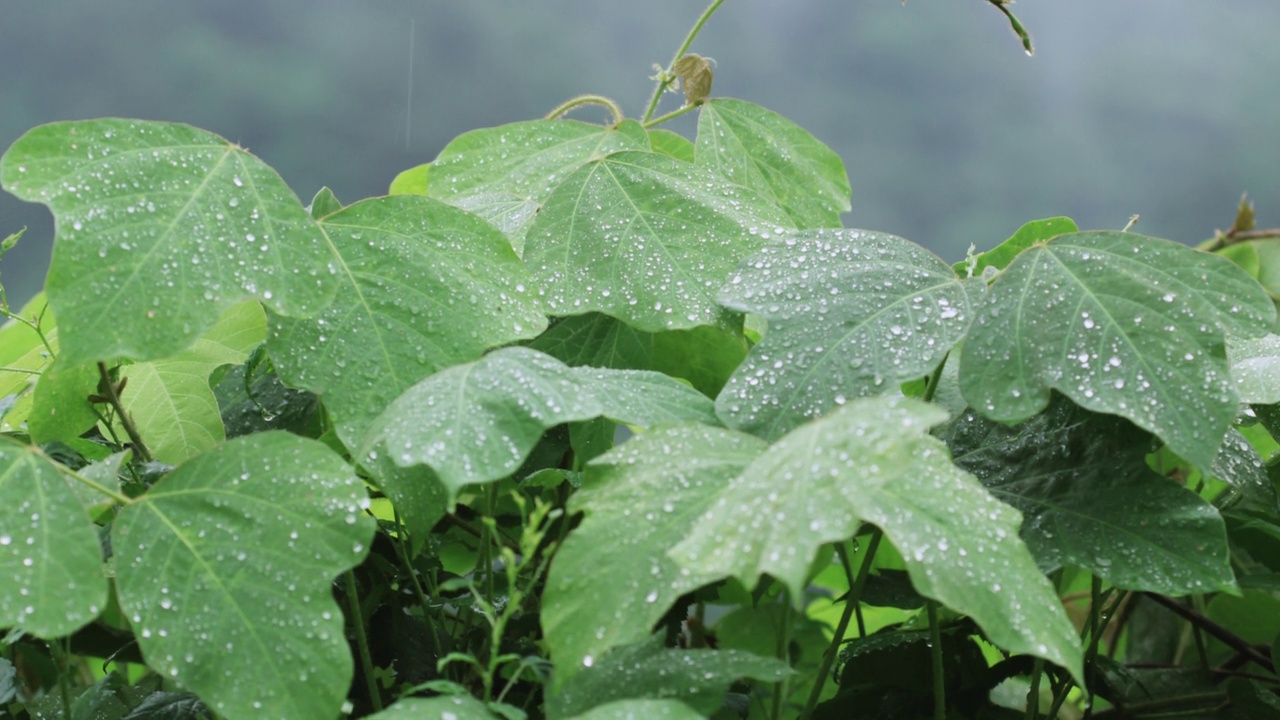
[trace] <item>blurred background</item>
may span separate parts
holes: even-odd
[[[1263,226],[1280,225],[1280,6],[1276,0],[1070,0],[1024,0],[1013,7],[1036,39],[1036,56],[1026,57],[1001,14],[980,0],[727,0],[691,49],[717,61],[713,95],[744,98],[783,113],[827,143],[844,159],[854,191],[848,226],[892,232],[927,246],[949,261],[961,260],[970,242],[985,250],[1031,219],[1065,213],[1087,228],[1120,228],[1134,212],[1143,215],[1136,231],[1192,243],[1230,225],[1240,193],[1250,192]],[[609,95],[638,117],[651,89],[652,64],[666,62],[706,3],[702,0],[376,0],[226,0],[196,3],[144,0],[86,3],[0,0],[0,148],[6,148],[28,128],[52,120],[121,116],[189,122],[239,142],[277,169],[305,203],[322,186],[330,186],[344,203],[383,193],[397,171],[431,160],[452,137],[470,129],[541,116],[564,99],[587,91]],[[0,237],[28,225],[27,236],[0,264],[0,277],[15,307],[41,288],[54,232],[47,210],[0,192]],[[583,109],[574,117],[602,121],[602,113]],[[678,108],[680,96],[668,95],[662,110]],[[694,124],[689,116],[672,128],[688,133]]]

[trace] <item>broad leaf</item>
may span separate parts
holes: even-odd
[[[1223,508],[1234,505],[1237,499],[1243,503],[1244,507],[1268,513],[1280,513],[1276,486],[1268,476],[1266,464],[1259,452],[1239,430],[1231,428],[1225,437],[1217,458],[1209,469],[1211,476],[1231,486],[1230,491],[1236,498],[1219,498],[1214,501],[1218,507]]]
[[[413,384],[439,369],[478,358],[486,349],[520,339],[535,337],[547,324],[530,289],[527,272],[502,235],[480,219],[440,202],[410,194],[361,201],[323,219],[322,226],[340,257],[343,300],[310,320],[273,316],[268,348],[280,376],[289,385],[320,393],[343,441],[354,447],[369,423],[396,397]]]
[[[451,367],[419,382],[395,400],[371,426],[361,451],[355,455],[372,468],[386,455],[398,466],[429,465],[452,495],[464,485],[499,480],[516,470],[545,430],[562,423],[604,417],[645,427],[689,421],[714,422],[711,404],[704,396],[670,378],[653,372],[569,367],[551,357],[526,348],[515,347],[498,350],[473,363]],[[383,487],[394,499],[394,490]]]
[[[1022,514],[991,496],[975,478],[955,467],[943,443],[927,435],[928,427],[947,419],[942,409],[904,398],[880,397],[859,400],[782,438],[725,487],[686,539],[670,551],[673,558],[690,572],[731,575],[749,586],[766,573],[788,586],[793,602],[799,602],[810,563],[821,545],[851,537],[863,521],[878,526],[900,552],[917,591],[973,618],[993,642],[1008,650],[1044,657],[1081,677],[1081,648],[1059,600],[1017,533]]]
[[[1243,337],[1264,335],[1275,321],[1275,307],[1255,281],[1228,260],[1174,243],[1121,232],[1093,232],[1064,235],[1024,251],[989,287],[965,342],[960,371],[961,390],[968,402],[986,416],[1006,423],[1027,419],[1044,409],[1054,388],[1089,410],[1119,415],[1160,436],[1177,453],[1199,467],[1209,466],[1234,416],[1238,402],[1225,358],[1224,330]]]
[[[330,592],[333,577],[361,562],[373,537],[374,521],[363,513],[369,502],[363,484],[340,457],[318,442],[281,432],[266,432],[234,440],[179,467],[119,514],[112,530],[118,595],[150,668],[194,691],[223,717],[336,717],[352,677],[352,660],[343,629],[343,617]]]
[[[30,415],[26,418],[27,428],[33,442],[41,444],[53,441],[66,442],[78,437],[98,422],[99,416],[88,398],[97,391],[100,375],[97,365],[82,365],[68,368],[56,360],[40,374],[33,394]],[[14,422],[20,422],[20,418],[15,415]]]
[[[595,707],[585,713],[574,716],[573,720],[703,720],[706,716],[680,701],[671,699],[627,699],[612,702]]]
[[[430,167],[429,163],[416,166],[400,172],[393,180],[389,186],[388,195],[412,194],[427,195],[429,190],[427,186]]]
[[[1280,404],[1280,335],[1270,334],[1260,338],[1241,338],[1227,336],[1227,353],[1236,390],[1242,402],[1262,404]]]
[[[431,196],[475,213],[500,228],[510,239],[517,252],[521,252],[528,224],[559,183],[585,162],[621,150],[649,150],[649,142],[644,130],[636,121],[625,121],[615,129],[571,120],[534,120],[467,132],[451,141],[430,166],[430,182],[424,186]],[[416,182],[406,179],[402,184],[416,190]]]
[[[680,160],[691,163],[695,162],[695,145],[682,135],[666,129],[658,128],[648,130],[649,140],[653,151]]]
[[[18,627],[42,639],[67,635],[92,620],[107,603],[107,587],[102,570],[102,555],[97,533],[82,504],[59,469],[38,450],[0,437],[0,627]]]
[[[614,318],[596,313],[560,318],[528,346],[546,353],[569,365],[621,369],[652,369],[654,335],[640,331]]]
[[[657,153],[621,152],[586,163],[558,185],[529,229],[524,255],[553,314],[568,315],[599,311],[643,330],[679,329],[724,322],[714,295],[721,281],[742,259],[772,235],[789,229],[791,221],[768,201],[705,170]]]
[[[701,326],[687,330],[674,330],[657,333],[653,337],[654,352],[651,369],[688,381],[692,386],[710,397],[716,397],[747,355],[749,346],[740,328],[729,330],[711,326]]]
[[[17,197],[49,205],[57,223],[57,239],[46,286],[50,303],[58,312],[63,344],[62,359],[69,366],[121,356],[142,360],[171,356],[186,347],[232,305],[246,298],[258,298],[274,311],[287,315],[307,315],[326,307],[337,288],[334,257],[306,211],[276,173],[244,149],[213,134],[181,124],[107,119],[47,124],[27,132],[0,160],[0,182]]]
[[[938,431],[953,453],[956,465],[978,477],[996,497],[1022,511],[1025,519],[1020,533],[1045,573],[1066,566],[1084,568],[1121,588],[1178,596],[1234,589],[1223,520],[1213,506],[1173,481],[1154,473],[1145,463],[1149,435],[1121,418],[1090,413],[1059,397],[1044,413],[1013,427],[987,420],[971,410]]]
[[[1003,270],[1021,253],[1037,243],[1045,242],[1059,235],[1078,232],[1079,228],[1072,219],[1064,217],[1054,217],[1030,222],[1024,224],[1009,238],[993,249],[980,253],[953,265],[955,272],[966,278],[983,276],[986,268],[990,267],[996,270]]]
[[[409,697],[400,700],[390,707],[380,712],[367,716],[367,720],[495,720],[498,716],[490,712],[482,702],[469,696],[443,696],[427,698]]]
[[[715,99],[702,104],[696,143],[696,163],[771,200],[785,211],[798,228],[841,227],[840,214],[850,210],[851,189],[844,165],[838,155],[797,124],[774,112],[749,102],[732,99]]]
[[[667,698],[679,700],[708,718],[723,705],[726,693],[733,682],[745,677],[771,683],[781,681],[793,672],[782,660],[737,650],[683,649],[664,648],[659,639],[654,638],[626,647],[619,648],[573,676],[548,702],[547,713],[549,717],[572,717],[598,706],[622,699]]]
[[[685,572],[665,553],[688,535],[712,498],[766,448],[764,441],[733,431],[698,425],[689,425],[643,433],[590,463],[583,487],[570,498],[569,513],[585,512],[581,524],[566,538],[548,575],[541,616],[545,636],[557,667],[557,682],[563,682],[611,648],[643,640],[678,597],[722,576],[711,573]]]
[[[899,383],[931,373],[965,332],[971,317],[966,292],[950,267],[924,248],[895,236],[858,230],[817,230],[790,236],[747,259],[719,292],[720,303],[735,310],[753,313],[769,321],[765,335],[735,372],[717,399],[717,414],[729,425],[772,440],[856,397],[895,391]]]

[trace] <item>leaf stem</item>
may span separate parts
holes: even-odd
[[[41,375],[43,371],[41,370],[36,370],[7,366],[0,366],[0,372],[9,372],[33,375]]]
[[[675,78],[672,73],[672,69],[677,61],[684,55],[702,28],[724,0],[713,0],[694,24],[666,68],[659,73],[654,90],[640,122],[648,127],[648,122],[653,116],[663,93]]]
[[[790,644],[795,611],[789,602],[784,602],[782,625],[777,635],[775,653],[778,658],[789,666],[791,665],[790,650]],[[782,718],[783,705],[789,693],[790,683],[788,675],[776,683],[772,704],[771,719],[776,720]]]
[[[934,703],[934,720],[945,720],[946,716],[945,681],[941,640],[941,630],[938,618],[938,603],[929,598],[926,602],[926,607],[930,631],[930,644],[932,660],[932,672]]]
[[[659,125],[688,112],[696,108],[700,107],[700,103],[686,105],[678,109],[665,114],[642,123],[643,127],[650,128]]]
[[[131,418],[122,404],[120,397],[120,390],[122,386],[113,381],[104,362],[99,361],[97,365],[101,379],[100,390],[102,397],[106,399],[116,412],[118,418],[130,439],[138,458],[144,462],[151,462],[153,458],[138,432]]]
[[[1026,712],[1024,716],[1025,720],[1036,720],[1039,715],[1040,683],[1042,678],[1045,660],[1037,656],[1033,661],[1030,685],[1027,696]]]
[[[928,379],[922,399],[927,403],[932,402],[943,371],[946,363],[949,357],[949,351],[944,356]]]
[[[1201,628],[1208,634],[1234,650],[1245,658],[1257,664],[1269,672],[1275,672],[1271,659],[1260,652],[1246,641],[1193,609],[1186,607],[1167,597],[1151,592],[1144,592],[1142,596],[1164,607],[1193,625]]]
[[[349,570],[344,573],[344,588],[353,627],[356,638],[358,652],[371,704],[375,712],[383,710],[382,701],[374,673],[374,669],[364,625],[364,620],[358,596],[358,591],[353,570]]]
[[[605,96],[592,94],[586,94],[577,96],[566,101],[549,112],[544,119],[551,120],[557,119],[574,109],[586,105],[595,105],[604,107],[610,111],[614,126],[622,123],[626,117],[620,106],[613,100]]]
[[[81,475],[77,472],[65,467],[59,466],[59,469],[66,475],[80,483],[98,492],[111,498],[116,502],[122,505],[132,504],[133,500],[127,496],[108,487]]]
[[[445,656],[435,621],[431,616],[430,604],[404,547],[404,538],[407,531],[398,512],[394,515],[397,531],[394,545],[403,569],[408,576],[416,598],[422,608],[424,619],[429,628],[431,645],[437,660]]]

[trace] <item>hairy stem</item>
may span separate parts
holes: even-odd
[[[619,105],[613,100],[605,96],[589,94],[577,96],[566,101],[552,110],[544,118],[549,120],[557,119],[574,109],[586,105],[602,106],[609,110],[614,125],[620,124],[625,119],[625,115]]]
[[[686,105],[678,109],[644,122],[643,127],[648,128],[656,126],[666,122],[674,118],[682,115],[700,106],[698,105]]]
[[[144,462],[151,462],[153,458],[138,432],[131,418],[125,409],[121,401],[119,392],[120,386],[113,382],[104,362],[98,362],[97,366],[101,380],[100,386],[104,394],[103,396],[115,411],[120,422],[130,439],[138,458]]]
[[[647,125],[648,121],[653,117],[662,95],[674,78],[672,74],[672,69],[677,61],[684,55],[704,25],[724,0],[713,0],[695,23],[656,82],[655,88],[640,122]]]

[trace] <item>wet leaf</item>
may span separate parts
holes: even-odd
[[[1074,221],[1065,217],[1053,217],[1025,223],[1009,238],[991,250],[974,255],[971,259],[955,263],[952,268],[963,278],[982,277],[986,268],[991,267],[997,270],[1003,270],[1021,253],[1037,243],[1044,242],[1060,235],[1078,232],[1079,229]]]
[[[927,434],[929,427],[947,419],[943,410],[906,398],[881,397],[858,400],[783,437],[725,487],[685,540],[671,551],[672,558],[691,572],[732,575],[750,587],[765,573],[788,586],[793,603],[801,599],[808,567],[821,545],[851,537],[863,521],[878,526],[901,554],[917,591],[973,618],[993,642],[1008,650],[1040,656],[1081,676],[1081,646],[1056,595],[1018,534],[1022,514],[991,496],[975,478],[954,466],[944,444]]]
[[[332,578],[362,561],[373,538],[374,521],[363,513],[369,502],[363,485],[341,458],[319,442],[280,432],[267,432],[236,439],[182,465],[121,512],[113,526],[117,586],[121,607],[129,618],[148,667],[198,694],[211,707],[225,717],[336,717],[352,677],[352,660],[343,629],[344,620],[331,594]]]
[[[258,298],[276,313],[305,316],[326,307],[337,289],[334,260],[320,231],[277,173],[238,146],[208,132],[180,124],[111,119],[47,124],[27,132],[0,158],[0,182],[17,197],[49,205],[57,224],[57,242],[45,288],[63,331],[62,360],[70,366],[122,356],[142,360],[173,356],[215,323],[227,308],[246,298]]]
[[[183,692],[167,692],[157,691],[148,696],[121,720],[203,720],[211,715],[205,704],[192,694]]]
[[[571,368],[549,356],[526,348],[514,347],[497,350],[475,362],[446,369],[419,382],[395,400],[372,425],[357,456],[367,465],[376,465],[381,458],[390,457],[397,466],[429,465],[451,494],[467,484],[490,482],[507,476],[516,470],[545,430],[565,422],[580,421],[603,416],[644,427],[683,422],[714,422],[710,401],[697,392],[662,374],[643,371]]]
[[[612,702],[595,707],[585,713],[574,716],[573,720],[702,720],[705,716],[680,701],[671,699],[627,699]]]
[[[723,705],[726,693],[733,682],[745,677],[774,684],[793,673],[787,664],[773,657],[766,657],[738,650],[692,650],[665,648],[657,638],[617,649],[574,675],[548,702],[547,713],[549,717],[573,717],[591,709],[617,700],[647,698],[652,699],[667,698],[679,700],[708,718]]]
[[[681,329],[724,322],[723,311],[715,304],[715,290],[739,261],[774,234],[786,231],[792,223],[766,200],[703,169],[656,153],[620,152],[585,164],[563,181],[548,200],[530,228],[524,255],[553,314],[568,315],[595,311],[610,315],[642,330]]]
[[[582,488],[571,497],[568,512],[585,512],[582,522],[564,541],[551,568],[543,596],[542,627],[556,665],[558,683],[593,665],[608,649],[645,639],[678,597],[720,577],[714,573],[686,573],[665,553],[688,535],[712,498],[766,448],[765,442],[744,434],[708,426],[688,425],[643,433],[590,463]]]
[[[747,355],[749,347],[740,329],[727,330],[719,327],[701,326],[687,330],[674,330],[657,333],[653,337],[654,352],[651,369],[688,381],[692,386],[709,397],[716,397]]]
[[[354,447],[371,420],[408,387],[442,368],[476,359],[488,348],[536,335],[547,326],[524,268],[503,237],[487,223],[440,202],[412,194],[364,200],[325,218],[321,224],[340,258],[343,302],[308,320],[273,316],[268,348],[281,379],[288,385],[320,394],[344,443]]]
[[[1223,519],[1212,505],[1173,481],[1154,473],[1145,461],[1150,435],[1120,418],[1087,412],[1060,397],[1043,413],[1016,426],[1005,426],[970,411],[938,431],[951,449],[956,465],[978,477],[993,495],[1024,513],[1021,534],[1045,573],[1067,566],[1086,569],[1120,588],[1177,596],[1235,589]]]
[[[695,145],[685,137],[672,131],[660,128],[648,130],[649,140],[653,151],[680,160],[691,163],[695,162]]]
[[[60,470],[38,450],[0,436],[0,627],[18,627],[42,639],[67,635],[92,620],[107,602],[107,588],[102,569],[102,556],[97,533],[83,505]]]
[[[1266,464],[1259,452],[1239,430],[1232,428],[1228,432],[1210,471],[1211,476],[1231,486],[1230,492],[1238,496],[1244,507],[1270,513],[1280,512],[1276,487],[1268,477]],[[1223,502],[1225,497],[1215,501],[1220,508],[1234,505],[1234,501]]]
[[[482,702],[469,696],[443,696],[441,697],[421,698],[415,697],[403,698],[390,707],[378,713],[368,716],[366,720],[494,720],[498,717],[488,710]]]
[[[1209,466],[1236,412],[1238,401],[1224,356],[1224,330],[1243,337],[1264,335],[1275,321],[1275,308],[1255,281],[1228,260],[1166,241],[1120,232],[1089,232],[1061,236],[1026,250],[991,284],[967,337],[960,369],[961,390],[971,405],[989,417],[1004,422],[1023,421],[1044,409],[1054,388],[1089,410],[1119,415],[1158,435],[1177,453],[1199,467]]]
[[[638,330],[614,318],[597,313],[560,318],[528,346],[545,353],[571,366],[623,369],[651,369],[653,358],[653,334]]]
[[[572,120],[535,120],[470,131],[452,140],[431,165],[428,191],[431,196],[475,213],[503,230],[518,253],[522,251],[527,225],[559,184],[577,168],[588,161],[621,150],[649,150],[648,139],[643,128],[633,120],[625,121],[616,129]]]
[[[1227,354],[1236,389],[1241,401],[1246,403],[1269,404],[1280,403],[1280,335],[1270,334],[1260,338],[1239,338],[1232,335],[1227,335]]]
[[[706,102],[700,111],[696,144],[696,163],[739,185],[760,194],[784,210],[797,228],[841,227],[840,214],[850,210],[851,188],[843,162],[836,153],[794,122],[766,108],[740,100],[719,98]]]
[[[820,230],[802,233],[766,247],[742,263],[720,291],[720,302],[731,309],[753,313],[768,320],[765,336],[734,373],[717,399],[717,413],[728,425],[774,440],[801,424],[857,397],[896,391],[899,383],[929,374],[966,331],[971,315],[965,290],[951,268],[922,247],[891,235],[857,230]]]

